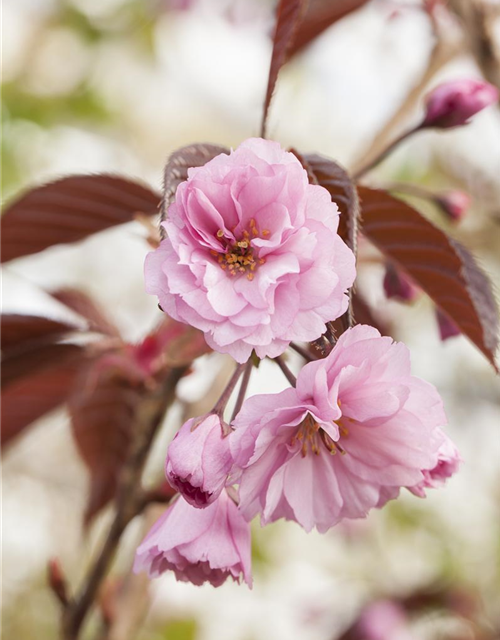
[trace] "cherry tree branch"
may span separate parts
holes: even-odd
[[[482,72],[486,80],[493,84],[500,89],[500,47],[495,38],[495,22],[500,16],[500,7],[483,0],[449,0],[449,7],[460,19],[467,38],[470,50]]]
[[[296,387],[296,378],[292,372],[288,367],[281,356],[274,357],[274,362],[276,362],[292,387]]]
[[[442,31],[434,22],[436,41],[424,71],[416,83],[410,90],[396,111],[379,131],[362,157],[356,161],[352,170],[352,174],[363,174],[366,167],[374,166],[381,158],[386,156],[396,146],[392,139],[396,138],[396,143],[400,142],[400,136],[396,135],[404,125],[420,99],[428,84],[440,69],[453,59],[460,49],[459,43],[456,38],[451,39],[443,35]]]
[[[93,604],[116,551],[122,534],[130,521],[143,509],[144,503],[141,482],[142,471],[155,435],[164,418],[166,412],[175,399],[176,384],[186,372],[188,367],[175,368],[142,405],[133,430],[134,438],[132,442],[129,457],[122,471],[116,503],[116,513],[107,537],[80,590],[69,602],[63,611],[62,624],[62,637],[66,640],[77,640],[86,617]]]

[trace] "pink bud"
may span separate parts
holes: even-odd
[[[471,198],[467,193],[457,190],[451,190],[436,196],[436,203],[451,220],[458,223],[465,215],[471,203]]]
[[[229,443],[223,432],[223,425],[219,417],[213,413],[201,419],[190,419],[181,427],[168,449],[165,467],[166,476],[171,485],[180,492],[188,503],[197,508],[203,508],[215,501],[222,491],[225,485],[227,476],[232,465],[232,459],[229,449]]]
[[[405,302],[411,302],[418,296],[418,289],[405,274],[388,263],[386,267],[386,272],[384,278],[383,285],[386,297],[390,299],[393,298]]]
[[[444,341],[450,338],[462,334],[456,323],[451,320],[448,316],[440,311],[440,309],[436,308],[436,317],[438,324],[440,336],[441,340]]]
[[[426,104],[426,114],[422,126],[429,127],[448,128],[466,124],[472,116],[499,100],[499,93],[496,87],[482,80],[470,79],[462,79],[444,83],[433,89],[427,97]]]
[[[134,572],[147,571],[151,578],[156,577],[168,570],[172,570],[178,580],[185,581],[198,585],[209,582],[215,587],[219,586],[229,577],[238,582],[242,578],[251,587],[251,542],[249,525],[243,518],[235,504],[224,490],[216,501],[203,510],[193,508],[181,497],[174,501],[152,528],[137,550],[134,566]]]

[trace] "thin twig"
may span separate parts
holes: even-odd
[[[222,419],[225,408],[232,393],[247,364],[247,363],[237,365],[237,366],[233,374],[224,390],[221,395],[219,399],[216,403],[213,408],[212,413],[217,414]]]
[[[253,368],[253,364],[252,359],[249,359],[245,366],[245,368],[242,380],[233,412],[231,419],[231,423],[232,422],[241,409],[245,398],[251,374]]]
[[[121,475],[117,498],[116,514],[106,539],[79,592],[69,603],[63,614],[62,631],[64,640],[77,640],[83,623],[94,601],[113,558],[122,534],[131,519],[136,515],[139,501],[138,497],[142,495],[140,483],[143,468],[155,434],[162,422],[167,409],[174,402],[177,383],[187,370],[186,366],[172,370],[163,383],[142,405],[133,430],[134,438],[129,456]]]
[[[296,386],[296,378],[294,375],[285,363],[282,356],[278,356],[273,359],[278,365],[291,385],[294,387]]]
[[[362,166],[371,166],[374,159],[379,157],[384,151],[396,132],[401,129],[409,114],[411,114],[430,81],[442,67],[455,57],[460,50],[460,43],[455,40],[451,42],[449,37],[445,37],[440,30],[436,29],[436,42],[430,55],[427,67],[417,82],[411,89],[394,114],[388,119],[386,123],[374,138],[369,148],[364,154],[364,158],[354,163],[353,173],[358,174]]]
[[[500,90],[500,49],[495,40],[495,26],[500,16],[500,7],[496,4],[482,0],[449,0],[448,5],[461,21],[467,37],[469,48],[472,54],[486,79]]]
[[[303,357],[306,361],[310,362],[318,359],[317,358],[316,356],[315,356],[306,349],[297,344],[292,342],[289,346],[292,349],[297,353]]]
[[[353,175],[354,180],[358,180],[378,165],[390,155],[400,144],[422,128],[420,124],[406,131],[401,134],[377,155],[364,165],[359,168]]]

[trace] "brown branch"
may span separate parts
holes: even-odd
[[[486,79],[500,89],[500,48],[495,40],[494,27],[495,20],[500,18],[500,7],[487,3],[482,0],[449,0],[449,7],[457,16],[460,20],[467,37],[469,48],[472,54]]]
[[[173,369],[163,382],[140,407],[133,432],[134,436],[129,456],[121,475],[116,504],[116,514],[106,539],[80,591],[69,603],[63,613],[62,628],[62,636],[64,640],[77,640],[83,623],[98,593],[99,589],[113,558],[123,532],[130,521],[143,507],[141,480],[142,472],[154,437],[163,420],[165,413],[174,400],[176,386],[181,377],[186,373],[187,367]]]
[[[278,365],[285,376],[292,387],[296,387],[296,378],[286,364],[281,356],[274,357],[274,361]]]
[[[458,52],[460,48],[458,41],[441,36],[436,27],[437,39],[430,56],[426,69],[395,112],[377,134],[362,158],[358,158],[353,167],[351,173],[356,175],[364,166],[371,166],[380,156],[384,155],[389,145],[393,147],[391,143],[401,130],[420,99],[428,84],[440,69],[448,63]]]

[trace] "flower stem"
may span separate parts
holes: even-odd
[[[361,167],[353,176],[354,180],[358,180],[388,157],[401,143],[423,128],[421,123],[420,124],[404,132],[386,147],[382,152],[366,165]]]
[[[139,413],[137,423],[133,429],[134,437],[130,450],[128,459],[121,473],[116,502],[116,513],[106,539],[81,588],[63,611],[62,628],[62,637],[66,640],[78,640],[82,626],[97,597],[99,589],[114,556],[122,535],[128,524],[138,512],[138,497],[142,491],[140,482],[143,468],[155,435],[164,418],[165,413],[175,399],[176,385],[187,371],[187,367],[173,369],[154,393],[144,405]]]
[[[245,366],[243,377],[238,394],[236,402],[231,419],[231,423],[232,422],[241,409],[243,403],[245,398],[251,374],[253,368],[253,364],[252,359],[249,359]]]
[[[317,358],[305,348],[295,343],[290,343],[290,348],[291,348],[304,358],[306,361],[310,362],[316,360]]]
[[[233,391],[240,377],[248,363],[239,364],[236,368],[233,374],[226,387],[222,393],[219,399],[212,409],[211,413],[218,415],[222,421],[224,411],[226,406]]]
[[[278,365],[291,385],[291,386],[296,387],[296,378],[294,375],[285,363],[282,356],[277,356],[274,360]]]

